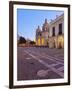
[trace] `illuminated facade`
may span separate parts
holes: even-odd
[[[45,19],[45,21],[42,27],[42,31],[38,25],[38,27],[36,31],[36,45],[42,46],[46,46],[48,42],[49,32],[49,25],[47,21],[47,19]]]
[[[42,27],[42,31],[38,25],[38,27],[36,31],[36,45],[41,46],[48,46],[50,48],[64,48],[64,14],[60,15],[62,16],[56,16],[56,19],[54,20],[50,20],[52,21],[50,23],[48,23],[46,18],[45,21]]]

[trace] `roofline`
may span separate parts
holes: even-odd
[[[59,19],[64,17],[64,13],[62,14],[52,21],[51,20],[50,25],[58,21]]]

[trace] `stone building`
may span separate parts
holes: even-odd
[[[57,15],[56,19],[50,22],[49,33],[49,47],[52,48],[63,48],[64,46],[64,14],[62,14],[62,15],[58,17]]]
[[[42,31],[38,25],[38,27],[36,31],[36,45],[43,46],[44,46],[48,45],[48,41],[49,33],[49,25],[47,21],[47,19],[45,19],[45,21],[42,27]]]
[[[47,20],[46,18],[45,21],[42,27],[42,31],[38,25],[38,27],[36,31],[36,45],[41,46],[48,46],[50,48],[64,48],[64,14],[60,15],[62,16],[56,16],[56,19],[50,21],[52,22],[48,23]]]

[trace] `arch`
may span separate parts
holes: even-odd
[[[58,39],[58,48],[64,48],[64,37],[63,36],[59,36]]]
[[[41,39],[42,45],[44,45],[44,38]]]

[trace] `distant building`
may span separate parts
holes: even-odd
[[[19,40],[20,38],[19,34],[17,34],[17,44],[19,44]]]
[[[45,21],[42,27],[42,31],[38,25],[38,28],[36,30],[36,45],[41,46],[48,46],[50,48],[64,48],[64,14],[60,15],[62,16],[56,16],[56,19],[50,21],[52,22],[48,23],[47,20],[46,18]]]
[[[26,41],[26,46],[29,46],[31,41],[32,40],[28,39]]]
[[[42,27],[42,31],[38,25],[38,27],[36,31],[36,45],[37,45],[41,46],[40,45],[46,46],[48,42],[49,32],[49,24],[47,23],[47,19],[45,19],[45,21]]]
[[[21,39],[20,38],[19,34],[17,34],[17,40]]]

